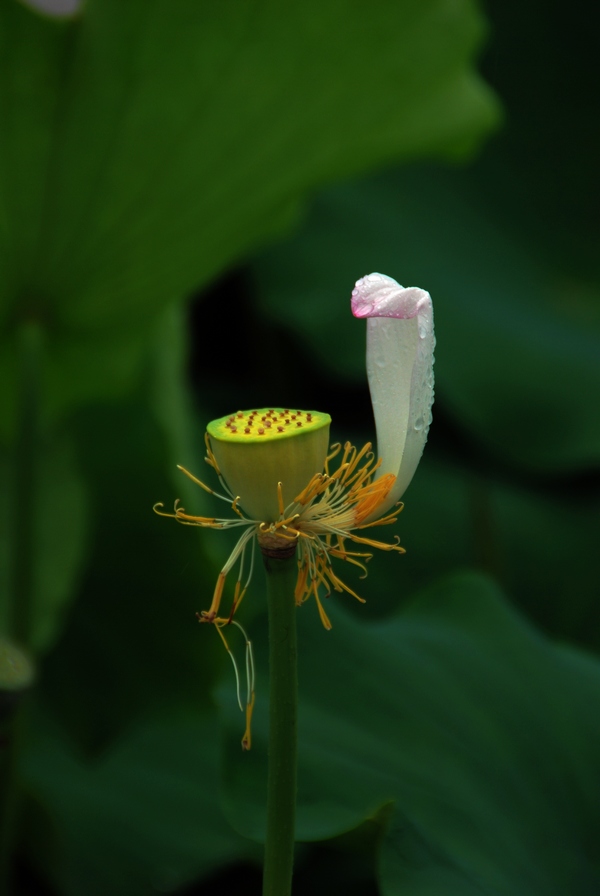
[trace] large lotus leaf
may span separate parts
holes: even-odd
[[[31,794],[53,817],[54,852],[50,865],[56,886],[64,896],[146,896],[159,892],[168,892],[226,862],[256,855],[257,849],[234,832],[223,818],[218,801],[218,740],[215,713],[188,708],[156,715],[133,727],[96,761],[83,760],[49,720],[37,719],[36,737],[24,758],[24,780]]]
[[[406,285],[418,285],[432,292],[436,319],[436,393],[448,412],[479,443],[502,460],[547,470],[594,467],[600,458],[600,417],[589,410],[600,395],[600,286],[576,281],[534,242],[529,246],[475,191],[467,173],[450,170],[421,168],[396,172],[353,185],[333,189],[319,196],[303,231],[285,244],[262,255],[255,267],[258,289],[265,311],[278,322],[303,334],[309,347],[332,371],[358,380],[364,378],[364,328],[349,315],[349,295],[356,278],[373,270],[384,271]]]
[[[569,493],[567,489],[530,490],[497,483],[480,484],[480,488],[485,489],[489,525],[480,526],[480,533],[492,543],[489,559],[495,573],[524,610],[548,631],[560,638],[569,638],[599,650],[600,646],[600,608],[598,598],[598,561],[595,547],[600,520],[597,497],[593,494]]]
[[[434,427],[422,461],[403,499],[405,506],[393,531],[400,535],[406,554],[374,558],[368,565],[368,576],[362,580],[346,566],[344,578],[368,603],[361,605],[347,597],[346,604],[359,617],[381,617],[395,611],[399,605],[440,577],[459,567],[474,567],[490,574],[505,587],[512,600],[549,633],[596,648],[600,647],[600,608],[598,600],[598,567],[595,549],[599,519],[596,497],[541,481],[536,486],[513,483],[490,472],[473,471],[468,462],[463,466],[440,461],[443,439]],[[379,537],[391,536],[393,530],[381,530]]]
[[[482,533],[477,529],[478,520],[474,517],[469,477],[467,473],[440,462],[429,446],[414,478],[403,500],[404,507],[394,528],[372,529],[373,537],[390,542],[397,533],[406,554],[375,555],[367,564],[368,575],[363,578],[359,570],[346,564],[340,575],[367,602],[363,606],[347,594],[344,601],[358,619],[379,618],[393,613],[417,592],[458,567],[469,567],[481,563],[477,540]]]
[[[386,896],[407,892],[528,896],[532,894],[592,894],[600,883],[600,868],[594,845],[600,832],[598,797],[600,790],[600,669],[596,661],[553,645],[515,615],[489,580],[473,575],[460,575],[439,582],[390,622],[360,625],[332,607],[333,631],[320,630],[316,611],[310,605],[300,610],[300,763],[298,839],[321,838],[351,827],[390,800],[396,800],[396,814],[381,852],[381,886]],[[229,745],[225,767],[229,818],[246,834],[260,839],[264,826],[263,806],[266,763],[266,696],[262,696],[252,752],[243,756],[239,748],[240,720]],[[260,628],[254,638],[259,658],[266,652]],[[227,715],[232,704],[231,694],[220,695]]]
[[[293,220],[302,194],[316,185],[397,158],[461,153],[472,148],[498,117],[494,98],[472,69],[472,59],[483,38],[483,21],[473,0],[384,1],[366,14],[362,3],[315,0],[283,10],[271,0],[250,4],[239,1],[218,9],[190,0],[158,0],[150,6],[142,0],[88,0],[77,17],[65,21],[42,17],[13,0],[1,0],[0,19],[2,146],[0,152],[0,258],[3,270],[1,311],[4,323],[2,381],[7,392],[11,381],[10,328],[16,305],[46,323],[50,341],[47,402],[54,408],[98,394],[113,394],[132,384],[146,329],[166,303],[180,299]]]
[[[549,245],[555,257],[569,258],[575,271],[599,271],[598,261],[600,185],[596,176],[598,156],[600,152],[600,130],[597,125],[597,70],[595,64],[595,30],[586,27],[586,0],[580,0],[570,7],[567,15],[561,6],[534,0],[525,6],[518,0],[490,0],[485,7],[493,28],[482,69],[505,102],[510,124],[492,147],[477,176],[477,188],[497,203],[505,217],[527,242],[537,239]],[[558,67],[555,62],[560,56],[571,59],[570,66]]]
[[[201,703],[208,701],[208,687],[221,658],[216,634],[199,627],[194,614],[210,603],[218,568],[206,554],[206,541],[192,528],[178,526],[173,520],[161,519],[152,512],[153,503],[161,499],[170,507],[177,496],[187,501],[186,493],[175,488],[168,469],[173,462],[163,433],[142,394],[135,399],[112,406],[93,406],[75,416],[74,425],[81,468],[88,484],[91,527],[89,557],[73,596],[76,600],[56,649],[46,661],[40,686],[49,707],[82,745],[98,746],[142,712],[170,703],[174,695],[188,694]],[[198,467],[204,451],[198,449]],[[188,481],[179,473],[182,487]]]

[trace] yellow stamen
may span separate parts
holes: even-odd
[[[178,522],[187,522],[187,524],[210,527],[218,527],[216,518],[193,516],[185,513],[184,508],[178,508],[173,515]]]
[[[223,620],[215,619],[214,621],[216,630],[219,635],[226,650],[232,662],[234,668],[236,684],[236,692],[239,708],[243,711],[240,694],[240,681],[237,663],[224,635],[221,630],[222,626],[228,624],[228,620]]]
[[[220,478],[221,472],[214,454],[211,447],[210,440],[208,432],[206,432],[204,437],[207,454],[206,461],[215,471]]]
[[[345,551],[346,550],[341,551],[335,548],[330,548],[329,553],[330,555],[350,564],[360,568],[363,573],[360,577],[362,579],[366,578],[368,574],[368,571],[365,564],[354,559],[355,556],[363,557],[366,561],[372,559],[373,555],[365,553],[353,553]]]
[[[381,461],[373,462],[373,456],[371,455],[365,466],[355,471],[351,478],[344,482],[345,487],[349,489],[349,497],[353,499],[365,488],[369,488],[369,485],[374,486],[370,481],[381,465]]]
[[[328,631],[332,629],[332,625],[323,607],[318,595],[316,588],[313,591],[316,601],[320,618],[322,623],[324,627]]]
[[[164,507],[164,504],[158,503],[153,506],[153,511],[160,516],[172,518],[178,521],[189,525],[193,525],[217,528],[222,528],[221,522],[215,518],[192,516],[185,513],[184,508],[178,506],[179,500],[175,501],[174,513],[168,513],[158,509]]]
[[[311,501],[319,494],[325,477],[321,473],[317,473],[312,478],[303,491],[294,499],[294,503],[304,505],[308,504]]]
[[[357,536],[352,533],[348,533],[346,537],[357,543],[364,544],[381,550],[390,551],[396,551],[400,553],[405,553],[405,549],[398,544],[398,542],[392,544],[383,542],[379,542],[371,539],[364,538]]]
[[[359,551],[348,551],[345,546],[344,540],[339,534],[337,537],[337,548],[332,545],[330,552],[331,553],[349,562],[349,558],[356,557],[362,558],[367,562],[372,559],[374,555],[372,553]],[[358,565],[363,566],[360,562]]]
[[[360,452],[357,453],[355,448],[351,445],[352,451],[352,459],[349,463],[348,468],[343,478],[344,484],[347,485],[349,484],[348,480],[352,475],[361,459],[371,450],[371,443],[366,443],[363,447]]]
[[[199,486],[205,491],[210,494],[215,494],[214,490],[205,484],[185,468],[181,465],[177,465],[177,468],[183,472],[189,479]]]
[[[387,497],[397,478],[392,474],[387,474],[361,488],[357,495],[356,522],[359,524],[370,516],[376,509]]]
[[[372,526],[389,525],[397,522],[398,516],[403,509],[404,505],[400,502],[394,511],[384,517],[372,521],[367,523],[364,523],[356,527],[362,529],[372,527]]]
[[[211,605],[208,611],[204,611],[201,613],[202,619],[208,622],[214,622],[217,615],[222,596],[224,586],[226,577],[225,573],[221,572],[218,577]]]
[[[366,600],[357,594],[339,578],[335,574],[329,565],[326,569],[326,574],[334,586],[335,590],[340,591],[345,591],[354,597],[360,602],[364,604]]]
[[[329,465],[330,461],[334,459],[339,453],[342,447],[340,443],[334,443],[330,449],[330,454],[326,457],[325,466],[325,473],[328,477],[329,473]]]
[[[231,623],[234,615],[242,601],[245,595],[247,589],[241,590],[241,581],[237,579],[234,591],[234,596],[230,613],[228,620],[228,623]]]
[[[253,691],[252,693],[250,702],[246,706],[246,728],[241,742],[243,750],[248,751],[251,749],[252,740],[251,731],[251,725],[253,712],[255,701],[255,694]]]
[[[298,607],[302,602],[302,597],[305,591],[309,569],[307,563],[304,563],[299,569],[297,581],[295,589],[295,602]]]
[[[348,458],[355,455],[356,450],[352,444],[348,440],[344,445],[344,453],[342,457],[341,464],[339,465],[344,465],[348,462]]]

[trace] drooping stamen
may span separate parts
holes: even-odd
[[[255,700],[255,696],[253,693],[251,701],[246,707],[246,728],[241,742],[243,750],[248,751],[251,749],[252,738],[251,733],[251,724]]]
[[[315,581],[313,592],[315,597],[320,618],[322,623],[324,627],[328,631],[332,629],[332,625],[323,607],[318,595],[318,588]]]
[[[201,615],[203,620],[209,622],[213,622],[217,616],[221,600],[226,577],[226,574],[222,570],[219,574],[215,588],[211,605],[208,611],[202,611]]]
[[[248,637],[246,631],[237,621],[215,618],[213,622],[225,648],[231,659],[234,670],[236,682],[236,692],[238,704],[241,711],[246,713],[246,727],[242,741],[242,748],[248,751],[251,747],[251,722],[255,699],[255,671],[252,647],[252,643]],[[246,707],[242,705],[240,689],[240,677],[236,659],[222,631],[223,627],[232,623],[241,631],[245,641],[246,694]],[[200,621],[205,621],[200,614],[196,614]]]
[[[297,606],[300,606],[303,601],[303,596],[306,590],[306,586],[309,570],[308,562],[299,563],[299,570],[295,590],[295,601]]]
[[[215,620],[216,624],[215,625],[216,630],[219,635],[232,662],[235,674],[236,684],[236,695],[240,711],[245,711],[241,701],[240,690],[240,681],[237,663],[224,635],[221,630],[222,626],[228,622],[226,621],[221,624]]]
[[[218,493],[204,483],[181,465],[177,465],[177,468],[187,476],[192,481],[206,492],[230,504],[233,496],[229,494],[225,496]],[[225,490],[227,490],[225,485]]]

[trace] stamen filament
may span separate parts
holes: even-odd
[[[236,683],[236,690],[237,700],[240,709],[243,713],[244,709],[241,701],[240,690],[240,679],[236,660],[221,630],[221,624],[216,624],[215,627],[220,637],[231,660],[234,668]]]
[[[322,623],[324,627],[328,631],[332,629],[332,625],[327,615],[319,598],[316,586],[315,585],[314,593],[320,618]]]
[[[251,749],[252,740],[251,729],[252,718],[255,701],[255,695],[253,692],[251,700],[246,707],[246,726],[243,737],[241,742],[243,750],[248,751]]]
[[[180,465],[177,465],[177,468],[183,472],[189,479],[199,486],[205,491],[210,494],[228,503],[231,503],[231,497],[221,495],[216,492],[187,470],[187,469]]]

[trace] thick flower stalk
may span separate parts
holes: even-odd
[[[251,581],[256,544],[267,558],[281,559],[296,555],[298,569],[294,596],[297,607],[313,598],[325,629],[332,628],[322,600],[333,592],[345,592],[365,602],[336,572],[333,562],[342,561],[358,567],[364,576],[373,549],[403,553],[397,534],[390,542],[373,538],[370,529],[395,523],[403,505],[399,501],[414,474],[427,437],[433,398],[433,315],[429,294],[417,288],[405,289],[385,275],[371,274],[357,282],[352,294],[353,315],[367,319],[367,369],[377,432],[378,458],[369,442],[359,450],[349,443],[329,445],[330,416],[321,412],[274,408],[239,411],[209,423],[206,435],[206,460],[220,481],[221,491],[216,491],[182,467],[178,468],[204,490],[226,502],[234,513],[233,517],[206,517],[189,514],[176,500],[172,514],[157,503],[155,511],[184,525],[218,529],[240,528],[241,535],[219,574],[210,606],[197,616],[201,622],[214,625],[233,661],[241,706],[239,669],[222,630],[233,624],[243,631],[246,643],[246,730],[241,744],[248,750],[251,744],[250,724],[254,702],[254,676],[251,643],[234,617]],[[221,609],[226,579],[236,564],[238,571],[231,605],[224,615]]]

